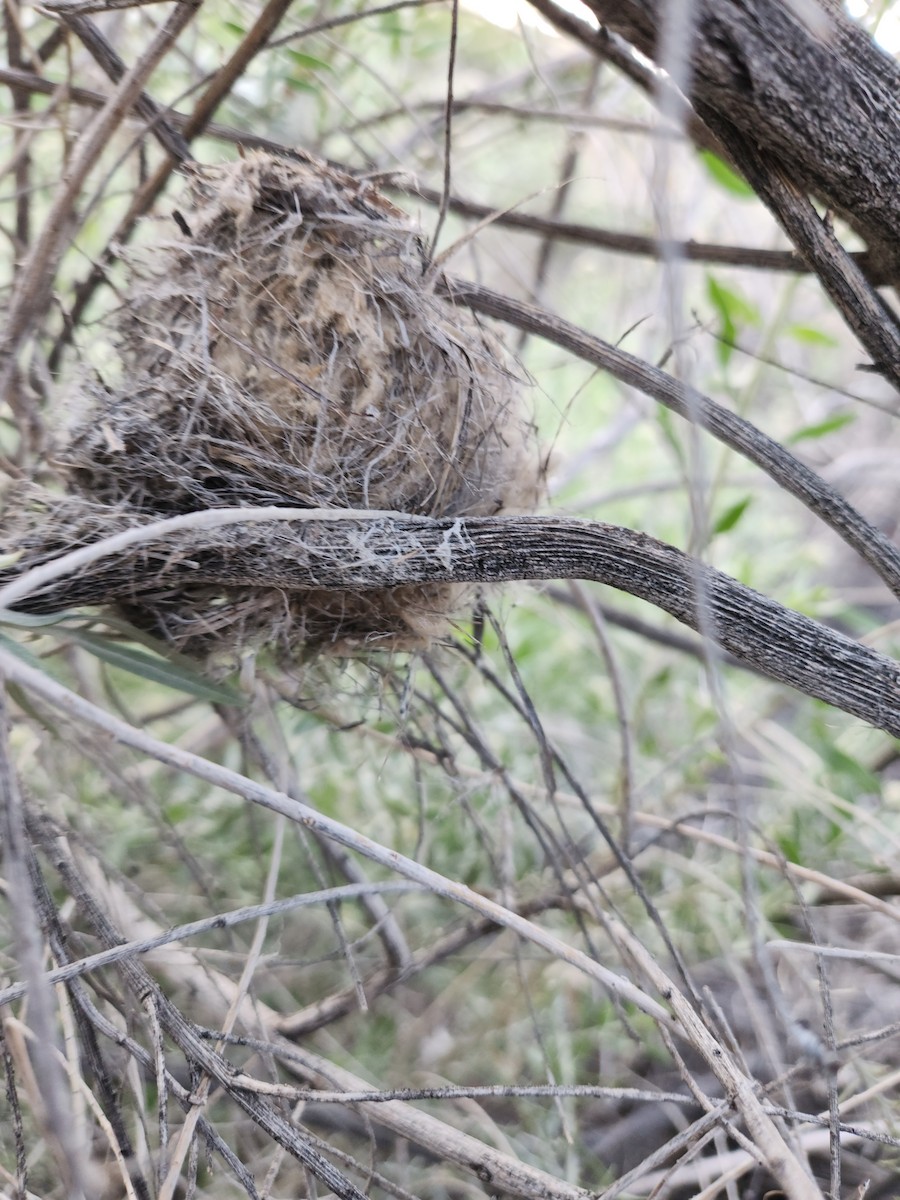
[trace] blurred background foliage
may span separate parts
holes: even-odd
[[[900,776],[891,738],[718,658],[653,607],[598,587],[553,585],[498,588],[429,654],[273,668],[262,654],[231,676],[212,679],[98,614],[3,634],[69,687],[159,738],[295,793],[327,815],[517,910],[533,904],[538,922],[628,974],[596,911],[616,912],[671,971],[673,947],[762,1081],[793,1067],[803,1112],[827,1107],[827,1072],[791,1044],[791,1020],[808,1020],[824,1039],[822,981],[830,973],[836,1042],[886,1027],[885,1036],[842,1054],[837,1079],[842,1099],[874,1089],[857,1120],[886,1135],[875,1164],[864,1141],[845,1153],[846,1191],[896,1178],[896,972],[833,959],[817,978],[814,955],[790,952],[786,940],[878,949],[897,944],[889,916],[861,905],[825,904],[829,876],[888,894],[898,871]],[[623,254],[512,229],[450,210],[438,244],[451,270],[544,306],[652,363],[677,361],[695,386],[789,445],[891,533],[897,510],[896,398],[877,376],[856,370],[859,351],[809,276],[683,261],[678,329],[667,319],[664,271],[654,254]],[[741,180],[663,125],[645,95],[522,8],[505,26],[506,6],[471,2],[460,6],[450,191],[495,213],[520,212],[655,238],[661,211],[682,240],[786,250],[784,238]],[[631,527],[693,551],[752,587],[892,653],[897,651],[896,605],[872,575],[755,467],[638,394],[541,340],[507,331],[551,462],[548,508]],[[648,1019],[624,1008],[567,965],[497,929],[464,931],[474,918],[436,896],[387,897],[413,959],[368,1000],[294,1034],[302,1044],[380,1088],[553,1083],[685,1090],[669,1048]],[[19,695],[10,740],[29,803],[53,818],[128,936],[345,880],[340,868],[303,829],[115,744],[32,696]],[[384,177],[386,190],[432,234],[443,177],[450,4],[374,5],[294,2],[267,48],[253,58],[192,148],[200,162],[221,162],[261,138]],[[72,418],[79,377],[112,368],[108,327],[128,274],[108,242],[163,153],[139,121],[126,122],[109,142],[86,182],[46,319],[28,354],[42,429],[29,435],[14,412],[0,407],[0,452],[20,470],[50,480],[53,448]],[[255,948],[250,926],[205,933],[173,964],[151,968],[191,1021],[217,1024],[191,992],[191,978],[236,980],[252,959],[251,996],[286,1020],[382,969],[386,950],[369,914],[347,903],[272,917]],[[588,1098],[430,1101],[428,1112],[570,1185],[601,1190],[687,1121],[670,1107]],[[30,236],[39,230],[91,109],[74,89],[106,94],[109,82],[71,34],[34,71],[60,87],[15,113],[9,87],[0,90],[9,156],[27,151]],[[308,1105],[302,1120],[336,1148],[423,1198],[491,1194],[473,1175],[337,1106]],[[206,2],[146,86],[157,102],[183,112],[252,28],[257,5]],[[205,1113],[269,1196],[307,1195],[303,1172],[218,1093]],[[134,1147],[134,1173],[151,1179],[160,1154],[154,1079],[108,1045],[102,1049]],[[152,5],[99,14],[97,22],[126,64],[137,58],[161,20]],[[29,1195],[64,1195],[34,1112],[25,1113]],[[206,1150],[185,1166],[185,1194],[223,1197],[247,1190]],[[141,1041],[148,1031],[111,971],[85,980],[96,1004]],[[23,250],[16,238],[18,191],[8,162],[0,204],[5,289]],[[94,1115],[74,1100],[108,1196],[126,1194]],[[38,9],[9,7],[21,27],[24,71],[58,24]],[[178,205],[177,174],[131,241],[153,245]],[[0,1100],[0,1162],[7,1196],[15,1193],[16,1137],[8,1101]],[[82,954],[100,947],[55,879],[54,896]],[[97,262],[104,276],[74,330],[69,323],[78,288]],[[658,1194],[712,1196],[715,1165]],[[8,927],[0,951],[5,982],[19,978]],[[711,1095],[716,1085],[692,1059],[681,1070]],[[626,1194],[648,1196],[661,1177],[658,1165]],[[656,186],[662,144],[670,158],[664,196]],[[602,833],[606,830],[632,867],[625,872]],[[416,965],[447,938],[447,957]],[[599,900],[580,903],[573,876]],[[748,1172],[733,1195],[754,1196]],[[193,1078],[170,1046],[171,1069]],[[388,878],[369,863],[364,878]]]

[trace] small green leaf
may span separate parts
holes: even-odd
[[[328,72],[333,70],[331,64],[326,61],[309,54],[295,50],[287,49],[286,54],[294,63],[295,65],[307,71],[315,71],[322,70]]]
[[[718,354],[721,364],[725,365],[731,357],[733,347],[728,344],[736,341],[739,331],[747,325],[757,325],[761,322],[758,308],[733,289],[723,284],[710,273],[706,279],[708,297],[718,314],[720,321],[719,335],[723,340],[718,347]]]
[[[753,497],[748,495],[728,507],[715,523],[711,531],[713,536],[730,531],[736,526],[752,502]]]
[[[245,703],[242,696],[231,688],[212,683],[190,668],[134,647],[117,643],[83,629],[66,629],[68,638],[108,664],[141,677],[207,701],[232,705]]]
[[[836,338],[813,327],[801,324],[792,324],[785,328],[784,333],[788,336],[799,342],[806,344],[833,347],[839,344]]]
[[[788,444],[794,444],[800,441],[819,438],[836,431],[844,427],[855,420],[855,414],[846,412],[837,414],[821,422],[801,428],[787,438]]]
[[[755,198],[755,193],[748,183],[720,158],[709,150],[700,150],[699,158],[710,176],[725,190],[743,199]]]

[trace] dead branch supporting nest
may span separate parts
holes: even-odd
[[[235,612],[248,596],[294,609],[328,596],[339,611],[341,597],[403,597],[421,589],[503,581],[578,578],[605,583],[652,602],[691,627],[712,634],[720,646],[768,675],[900,737],[900,664],[788,608],[646,534],[606,524],[562,518],[522,517],[434,519],[387,513],[331,512],[269,508],[200,512],[135,529],[130,514],[118,514],[106,532],[129,538],[114,555],[100,547],[87,564],[51,562],[49,579],[23,575],[27,557],[0,574],[11,585],[0,594],[0,604],[46,613],[71,605],[118,602],[127,612],[154,613],[159,624],[176,621],[184,605],[213,612],[217,604]],[[94,504],[88,526],[79,525],[84,502],[76,499],[56,502],[55,527],[66,526],[73,542],[94,542],[102,508]],[[703,620],[698,610],[698,592],[703,597]]]

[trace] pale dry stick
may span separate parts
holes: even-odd
[[[60,1055],[73,1088],[83,1099],[89,1108],[96,1123],[104,1136],[118,1168],[118,1177],[127,1200],[138,1200],[131,1178],[131,1174],[120,1144],[112,1125],[93,1091],[78,1068],[77,1060],[70,1060],[67,1056]]]
[[[777,939],[766,943],[768,949],[778,950],[808,952],[818,956],[857,961],[865,963],[874,963],[897,964],[900,960],[900,954],[895,954],[878,951],[858,950]]]
[[[498,904],[319,813],[226,768],[178,751],[83,699],[0,648],[0,673],[71,717],[101,729],[122,744],[151,755],[160,762],[229,791],[333,839],[442,896],[475,910],[572,966],[665,1026],[671,1024],[668,1011],[629,981],[553,935]],[[695,1011],[635,939],[613,921],[609,926],[622,946],[639,965],[675,1011],[676,1031],[700,1052],[736,1104],[775,1177],[784,1185],[790,1200],[821,1200],[821,1195],[789,1151],[771,1120],[762,1110],[749,1079],[741,1073],[704,1026]]]
[[[671,1103],[691,1107],[696,1103],[693,1098],[682,1093],[646,1091],[642,1089],[560,1084],[525,1086],[506,1085],[452,1086],[433,1088],[347,1091],[312,1089],[277,1083],[238,1073],[234,1081],[260,1094],[276,1096],[296,1102],[301,1101],[341,1104],[385,1103],[396,1100],[407,1102],[427,1100],[445,1100],[524,1097],[529,1098],[603,1098],[628,1102]],[[254,1043],[252,1039],[237,1039],[237,1044],[252,1046],[261,1051],[267,1047],[267,1043]]]
[[[78,1079],[81,1056],[71,998],[64,986],[57,984],[53,988],[62,1040],[63,1051],[57,1051],[65,1062],[65,1068],[70,1082],[72,1129],[72,1135],[77,1145],[89,1145],[87,1114],[83,1093],[74,1081]],[[48,946],[47,957],[52,956],[52,948]]]
[[[454,106],[454,89],[459,19],[459,0],[451,0],[451,24],[448,59],[445,109],[444,114],[444,150],[442,195],[438,215],[426,259],[429,264],[433,262],[442,229],[446,219],[451,188],[452,144]]]
[[[205,1074],[194,1087],[192,1098],[193,1104],[179,1132],[178,1139],[172,1151],[167,1173],[159,1192],[158,1200],[172,1200],[181,1181],[181,1169],[185,1158],[193,1145],[197,1124],[208,1099],[213,1080],[211,1075]],[[238,1018],[242,1004],[247,995],[259,961],[268,928],[269,916],[263,913],[257,920],[254,933],[240,977],[222,1026],[222,1032],[226,1035],[231,1033]],[[270,861],[264,888],[263,904],[270,904],[274,901],[277,882],[282,860],[286,819],[282,816],[276,820]],[[223,1045],[220,1041],[214,1049],[221,1055]]]
[[[609,934],[670,1006],[685,1038],[702,1056],[743,1118],[750,1138],[767,1168],[783,1188],[789,1200],[823,1200],[821,1192],[787,1145],[756,1093],[754,1084],[737,1067],[729,1055],[718,1043],[703,1023],[693,1006],[677,988],[643,944],[616,919],[610,918],[608,924]]]
[[[335,841],[444,898],[468,907],[574,967],[626,1002],[660,1022],[670,1021],[665,1009],[626,979],[532,922],[459,883],[439,874],[272,788],[264,786],[229,769],[169,745],[96,706],[0,647],[0,675],[41,697],[54,708],[101,731],[118,742],[179,771],[226,790]]]
[[[477,1174],[483,1180],[490,1180],[496,1189],[533,1200],[590,1200],[587,1192],[491,1148],[477,1138],[460,1132],[434,1117],[398,1100],[379,1106],[372,1119],[398,1135]],[[190,992],[196,1006],[211,1014],[210,1021],[218,1023],[236,984],[230,977],[211,970],[194,956],[174,959],[170,954],[154,959],[153,967]],[[310,1084],[366,1092],[371,1084],[317,1055],[276,1036],[273,1043],[287,1069]],[[140,929],[142,936],[159,936],[160,929],[147,915],[136,908],[133,897],[116,884],[109,883],[109,902],[124,929]],[[257,999],[252,1007],[247,1003],[242,1017],[252,1029],[263,1025],[269,1034],[276,1028],[280,1015]],[[129,1050],[143,1062],[147,1061],[143,1047],[131,1046]],[[125,1044],[117,1030],[107,1032],[119,1044]]]
[[[0,838],[13,944],[17,960],[30,989],[29,1022],[35,1034],[31,1049],[34,1066],[33,1074],[42,1113],[39,1123],[70,1200],[80,1200],[88,1194],[87,1185],[88,1176],[84,1144],[77,1139],[72,1097],[65,1085],[65,1077],[56,1057],[57,1035],[53,992],[44,975],[43,953],[44,935],[39,920],[31,867],[32,855],[25,824],[24,800],[10,754],[10,722],[5,678],[0,665]]]
[[[261,769],[266,780],[300,801],[305,798],[302,788],[295,781],[296,772],[290,764],[292,756],[282,726],[275,716],[273,695],[277,695],[264,685],[256,690],[261,699],[264,695],[270,736],[278,744],[273,754],[265,745],[261,736],[253,732],[247,721],[239,721],[235,712],[222,708],[219,714],[227,728],[236,732],[250,761]],[[384,899],[373,894],[361,897],[361,904],[384,948],[388,960],[395,968],[402,968],[410,960],[410,951],[398,922]],[[364,883],[367,877],[364,870],[353,856],[327,840],[316,842],[330,866],[340,872],[347,883]],[[358,992],[358,1001],[361,1013],[367,1011],[367,1000],[362,988],[354,956],[337,906],[329,904],[329,913],[336,938]],[[323,884],[321,873],[308,847],[303,846],[319,884]]]
[[[159,1017],[155,994],[149,993],[142,998],[142,1006],[146,1014],[148,1051],[152,1056],[157,1095],[156,1100],[156,1116],[158,1145],[156,1149],[154,1171],[145,1171],[147,1176],[154,1175],[157,1188],[161,1187],[166,1175],[169,1155],[170,1132],[169,1127],[169,1113],[170,1091],[166,1066],[164,1035]],[[128,1061],[129,1073],[133,1076],[137,1069],[137,1060],[132,1056]],[[139,1097],[144,1089],[140,1088],[134,1094]],[[146,1151],[146,1138],[141,1147]]]
[[[16,360],[24,338],[35,319],[40,316],[59,261],[72,235],[72,216],[79,191],[111,136],[138,98],[148,77],[199,8],[200,0],[180,0],[141,58],[124,76],[94,120],[80,138],[46,217],[43,229],[21,270],[9,307],[6,327],[0,347],[0,393],[7,391],[15,370]]]
[[[378,883],[371,882],[363,884],[350,884],[267,902],[213,915],[194,922],[177,926],[155,936],[125,943],[44,972],[44,978],[51,984],[63,983],[113,964],[130,956],[146,954],[171,944],[185,941],[211,931],[234,927],[244,922],[284,914],[301,908],[358,899],[367,894],[404,894],[422,889],[413,884],[396,882]],[[14,1002],[28,993],[28,983],[21,982],[12,984],[0,990],[0,1006]]]
[[[57,1047],[53,1047],[53,1053],[68,1077],[73,1092],[79,1095],[90,1110],[94,1119],[104,1135],[118,1167],[122,1188],[128,1200],[138,1200],[132,1183],[130,1174],[117,1137],[107,1117],[97,1099],[78,1068],[77,1060],[73,1060],[61,1052]],[[15,1029],[22,1039],[24,1044],[34,1043],[36,1036],[35,1031],[17,1018],[9,1017],[6,1023],[8,1029]],[[85,1137],[80,1144],[85,1145],[90,1144]]]

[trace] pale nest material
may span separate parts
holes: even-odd
[[[439,517],[485,516],[534,508],[543,478],[532,428],[521,406],[519,382],[501,346],[472,316],[436,293],[418,228],[369,184],[313,160],[301,162],[254,154],[230,165],[192,169],[188,197],[177,218],[182,234],[152,248],[133,269],[133,281],[118,323],[123,384],[114,390],[92,386],[87,418],[74,430],[63,457],[73,487],[88,499],[149,516],[236,505],[389,510]],[[467,599],[463,588],[444,584],[352,591],[196,588],[137,599],[127,615],[186,650],[206,652],[266,644],[291,655],[309,644],[338,649],[415,647],[446,633],[448,619]]]

